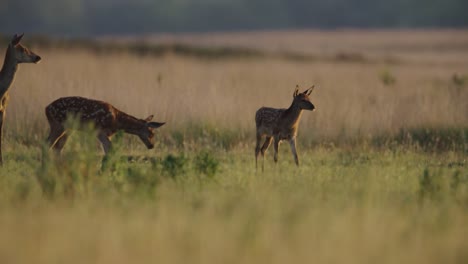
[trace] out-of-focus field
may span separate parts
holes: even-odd
[[[11,91],[11,100],[8,111],[7,137],[27,134],[28,139],[46,133],[47,127],[43,110],[48,103],[61,96],[80,95],[109,101],[119,108],[140,117],[153,112],[157,119],[169,122],[160,132],[169,140],[171,133],[181,134],[185,138],[200,138],[193,126],[205,126],[205,130],[232,131],[229,144],[234,145],[252,140],[255,112],[260,106],[288,107],[292,99],[292,93],[297,83],[305,89],[315,83],[317,87],[311,99],[317,107],[316,113],[306,113],[302,121],[299,141],[304,143],[328,140],[338,141],[348,138],[373,138],[383,135],[397,135],[402,129],[466,127],[468,120],[468,39],[464,31],[435,32],[401,32],[362,32],[342,32],[306,34],[302,39],[298,33],[291,33],[293,42],[288,41],[288,33],[278,33],[278,43],[286,42],[288,47],[306,47],[310,43],[308,54],[314,54],[318,58],[304,61],[273,57],[232,57],[224,59],[202,59],[195,57],[182,57],[172,53],[158,56],[137,56],[119,53],[101,53],[97,55],[78,48],[70,50],[58,49],[54,50],[35,48],[45,58],[40,65],[25,65],[20,71],[14,87]],[[273,47],[273,35],[265,33],[267,37],[260,33],[257,46]],[[256,37],[248,34],[242,38],[234,34],[231,42],[255,43]],[[325,49],[336,56],[322,57]],[[392,54],[391,61],[384,59]]]
[[[0,263],[152,263],[156,261],[170,263],[295,263],[300,262],[359,263],[465,263],[468,259],[468,168],[468,34],[463,30],[441,31],[372,31],[223,33],[211,35],[147,36],[138,51],[112,48],[114,44],[132,45],[134,39],[101,38],[98,52],[88,46],[54,47],[31,42],[29,46],[44,59],[39,65],[22,65],[10,94],[3,140],[4,166],[0,170]],[[158,132],[156,149],[148,150],[135,137],[118,135],[115,141],[116,150],[104,171],[99,171],[101,155],[92,137],[84,133],[72,134],[60,161],[56,162],[41,148],[49,130],[43,108],[54,99],[72,94],[109,101],[119,109],[142,118],[155,113],[155,120],[168,122]],[[287,144],[280,146],[280,164],[274,165],[269,149],[264,173],[254,171],[255,112],[260,106],[289,107],[296,83],[305,89],[315,83],[316,88],[311,97],[318,111],[304,113],[299,129],[298,150],[302,164],[296,169]],[[197,48],[154,53],[144,50],[166,43],[182,43]]]
[[[232,47],[262,50],[268,52],[281,52],[314,56],[321,58],[332,58],[338,55],[356,55],[370,59],[381,60],[397,60],[415,63],[438,64],[442,63],[466,64],[468,56],[468,37],[465,30],[423,30],[419,31],[409,30],[362,30],[348,29],[350,30],[320,31],[301,30],[295,31],[233,32],[232,33],[165,35],[148,36],[137,39],[146,43],[170,44],[177,43],[210,47]],[[124,43],[134,43],[136,38],[122,39],[102,38],[106,40],[114,40]]]

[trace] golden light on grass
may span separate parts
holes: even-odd
[[[369,32],[276,33],[286,47],[314,54],[354,52],[372,60],[350,61],[331,59],[300,61],[275,57],[257,58],[199,59],[168,54],[161,57],[141,57],[126,53],[97,54],[84,50],[34,49],[44,59],[38,67],[21,67],[10,93],[11,99],[5,123],[5,166],[0,169],[0,263],[279,263],[463,263],[467,261],[468,181],[466,158],[466,129],[468,122],[468,87],[462,79],[468,72],[465,35],[458,31],[430,32]],[[43,108],[56,98],[73,95],[84,96],[107,101],[126,112],[142,118],[155,113],[155,119],[168,122],[159,132],[160,145],[150,152],[140,144],[116,143],[119,151],[108,171],[99,172],[99,152],[80,141],[79,134],[71,136],[60,164],[42,162],[41,144],[49,131]],[[299,130],[298,141],[302,164],[297,170],[287,147],[280,148],[280,162],[275,167],[270,152],[266,155],[265,173],[255,172],[254,152],[255,112],[260,106],[289,107],[296,84],[306,87],[316,84],[311,99],[318,111],[304,113]],[[353,140],[374,140],[383,135],[396,136],[400,130],[411,128],[453,129],[461,138],[443,152],[424,150],[390,142],[381,148],[372,148],[364,141],[352,144]],[[254,39],[248,34],[231,40],[268,50],[275,50],[274,33],[263,33]],[[194,164],[201,151],[207,151],[208,158],[219,162],[219,169],[210,177],[197,171]],[[177,162],[165,166],[169,153],[185,168],[172,175],[166,170]],[[42,194],[41,187],[45,180],[55,183],[57,192],[49,196]],[[236,147],[226,148],[210,144],[219,133],[219,141],[235,141]],[[389,63],[387,50],[396,61]],[[194,145],[179,144],[184,138]],[[297,36],[290,40],[283,36]]]

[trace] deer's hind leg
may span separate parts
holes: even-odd
[[[264,169],[264,156],[267,150],[271,144],[273,140],[273,137],[271,136],[267,136],[265,141],[261,149],[262,161],[262,172]]]
[[[258,158],[258,157],[260,153],[261,149],[260,150],[260,145],[262,137],[262,134],[257,131],[256,136],[256,141],[255,154],[255,158],[256,170],[258,166],[257,162]]]
[[[64,146],[69,136],[67,131],[64,131],[61,136],[57,139],[53,147],[54,151],[56,151],[56,153],[60,153]]]
[[[51,149],[57,150],[59,146],[57,146],[57,145],[61,139],[65,134],[65,129],[62,124],[54,123],[50,123],[50,132],[47,141]],[[65,144],[66,138],[58,145],[62,145],[61,146],[58,151],[60,151],[64,144]]]
[[[271,136],[267,136],[265,141],[261,149],[261,152],[262,156],[264,155],[271,144],[273,140],[273,137]]]

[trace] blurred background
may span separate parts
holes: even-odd
[[[23,44],[43,57],[40,66],[23,66],[12,88],[6,139],[25,141],[44,139],[48,129],[43,110],[45,106],[58,97],[77,95],[104,100],[140,118],[154,113],[158,120],[172,124],[161,129],[162,140],[169,146],[188,146],[190,141],[204,141],[196,146],[219,145],[229,148],[254,144],[254,113],[261,106],[288,107],[296,84],[304,88],[316,83],[319,88],[313,93],[313,101],[319,110],[305,117],[301,124],[302,133],[301,144],[311,145],[327,141],[350,143],[357,139],[380,141],[382,137],[389,141],[402,138],[420,138],[428,146],[433,141],[446,148],[465,146],[468,120],[468,0],[463,0],[253,0],[0,0],[0,54],[5,49],[13,34],[25,32]]]
[[[313,28],[328,29],[348,27],[359,28],[381,28],[468,27],[468,0],[332,0],[328,1],[314,0],[0,0],[0,33],[13,33],[20,32],[66,36],[90,36],[98,34],[113,35],[121,34],[128,35],[167,32],[193,32],[230,31]]]

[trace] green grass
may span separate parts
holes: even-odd
[[[6,163],[0,174],[0,259],[3,263],[61,263],[93,263],[160,262],[181,263],[189,260],[196,263],[253,263],[316,262],[389,263],[462,263],[467,260],[468,176],[466,153],[458,151],[431,153],[418,149],[401,146],[385,150],[362,145],[357,147],[299,147],[302,165],[297,169],[286,145],[280,147],[280,162],[274,165],[271,149],[267,156],[265,172],[255,171],[253,149],[240,146],[228,151],[221,147],[201,151],[203,145],[198,145],[198,150],[184,150],[161,145],[159,151],[143,150],[143,145],[131,151],[125,141],[116,144],[117,152],[107,160],[108,166],[102,171],[100,157],[92,139],[73,136],[59,161],[47,158],[43,161],[40,148],[20,145],[6,156]]]

